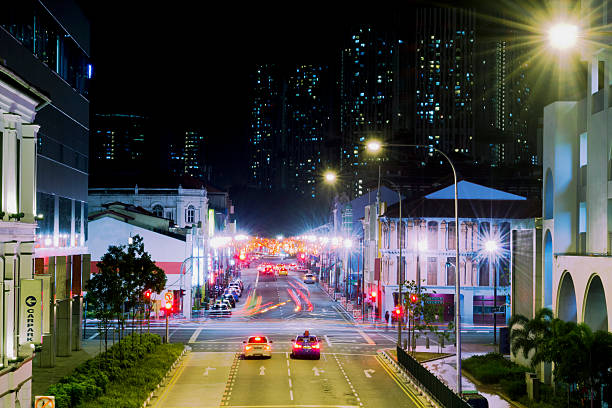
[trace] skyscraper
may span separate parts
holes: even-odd
[[[145,146],[148,123],[148,118],[144,116],[133,114],[101,114],[99,113],[94,115],[92,146],[93,159],[99,161],[121,163],[125,165],[133,166],[133,160],[141,160],[145,155]],[[104,162],[100,165],[104,166]]]
[[[511,18],[496,10],[498,19],[480,19],[478,30],[481,53],[474,59],[477,69],[475,114],[476,118],[480,157],[491,166],[498,167],[521,164],[537,165],[539,161],[537,153],[537,139],[538,119],[541,115],[542,104],[534,99],[532,88],[531,57],[526,41],[516,29],[511,26],[499,26],[500,18],[507,22]]]
[[[462,153],[475,158],[475,140],[473,107],[475,73],[474,60],[475,20],[474,11],[467,9],[427,7],[415,9],[414,17],[415,67],[415,108],[414,143],[431,145],[447,153],[453,152]]]
[[[286,126],[287,152],[286,156],[289,186],[293,190],[305,196],[315,198],[317,194],[317,187],[324,159],[323,154],[324,142],[330,119],[330,112],[322,83],[327,72],[327,67],[312,65],[301,65],[289,76],[285,102],[286,118],[283,122]]]
[[[347,187],[353,196],[363,195],[363,178],[367,171],[368,156],[364,150],[364,141],[373,137],[386,141],[391,141],[395,132],[405,126],[402,115],[399,74],[399,47],[401,43],[394,32],[381,30],[371,25],[364,25],[351,30],[350,39],[342,50],[340,65],[340,119],[341,147],[338,153],[341,165],[341,170],[345,177]]]
[[[184,136],[184,173],[197,179],[204,180],[206,167],[204,161],[204,137],[199,131],[187,130]]]

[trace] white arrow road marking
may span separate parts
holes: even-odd
[[[260,371],[259,375],[265,375],[265,367],[263,366],[260,367]]]
[[[321,371],[322,372],[326,372],[325,371],[316,367],[313,367],[312,369],[314,373],[315,376],[320,376]]]
[[[376,371],[372,369],[367,369],[363,371],[365,372],[364,373],[367,378],[372,378],[372,374]]]
[[[332,347],[332,344],[327,335],[324,335],[324,337],[329,347]]]
[[[207,367],[204,373],[203,374],[204,376],[208,376],[209,374],[209,370],[214,370],[217,368],[211,367]]]

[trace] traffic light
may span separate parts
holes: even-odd
[[[418,301],[418,296],[416,294],[412,294],[411,293],[410,298],[411,303],[417,303]]]
[[[172,302],[170,301],[166,301],[165,305],[165,309],[168,311],[171,311],[172,307]]]
[[[152,291],[149,289],[144,292],[145,299],[150,300],[151,298]]]
[[[371,295],[371,300],[372,302],[376,302],[377,296],[377,292],[376,290],[372,290]]]
[[[396,317],[400,317],[402,313],[402,311],[401,307],[398,306],[394,308],[394,313]]]

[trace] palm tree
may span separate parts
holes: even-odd
[[[550,338],[551,330],[551,324],[554,319],[552,311],[547,308],[543,308],[537,311],[533,319],[530,319],[522,315],[513,315],[509,322],[511,345],[512,353],[516,355],[521,350],[525,359],[529,359],[529,354],[533,349],[534,353],[531,359],[531,365],[533,369],[540,362],[545,361],[545,357],[542,353],[542,348],[546,340]]]

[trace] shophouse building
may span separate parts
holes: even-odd
[[[398,278],[401,264],[402,282],[413,281],[443,306],[442,321],[454,321],[456,246],[454,184],[414,200],[402,201],[401,220],[399,203],[388,207],[382,205],[381,214],[376,221],[375,206],[367,207],[363,221],[365,239],[371,243],[368,247],[365,278],[366,294],[377,293],[374,299],[370,296],[379,317],[398,305]],[[527,265],[515,264],[516,254],[525,252],[533,259],[534,245],[517,247],[527,241],[520,235],[524,230],[534,235],[536,219],[539,214],[539,202],[462,180],[458,184],[459,254],[459,274],[461,281],[461,322],[470,325],[492,325],[496,307],[498,323],[505,323],[511,314],[513,272],[517,267],[533,270],[533,263]],[[409,295],[403,291],[404,298]]]

